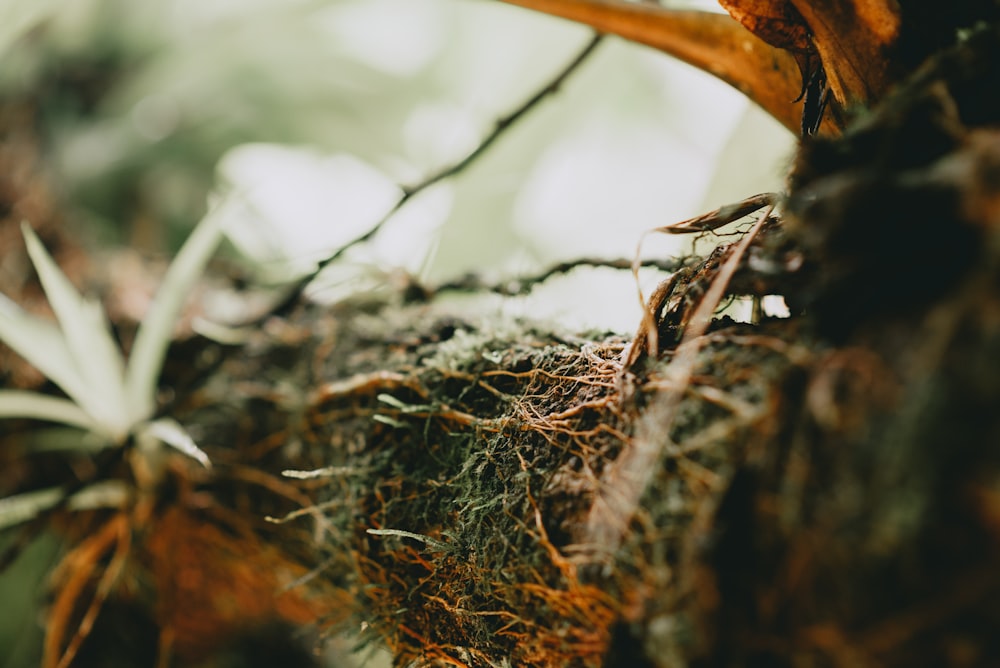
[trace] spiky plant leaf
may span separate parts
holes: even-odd
[[[72,399],[82,405],[81,398],[85,398],[90,391],[78,370],[71,351],[59,327],[53,323],[28,313],[4,295],[0,293],[0,339],[17,353],[65,391]]]
[[[0,418],[22,418],[44,420],[79,427],[88,431],[101,432],[101,428],[95,421],[93,417],[73,401],[32,392],[12,390],[0,390]]]
[[[190,292],[221,240],[223,232],[223,217],[211,211],[196,227],[170,265],[152,306],[139,328],[127,367],[125,385],[130,417],[134,424],[148,418],[153,412],[157,380],[169,345],[176,320]]]
[[[25,493],[7,497],[0,499],[0,530],[32,519],[40,513],[55,505],[62,496],[63,492],[61,488],[55,487]]]
[[[59,503],[64,497],[64,490],[59,487],[51,487],[2,498],[0,498],[0,530],[28,521]],[[93,484],[81,490],[72,496],[67,505],[70,510],[85,510],[120,506],[128,499],[130,492],[125,483],[116,479]]]
[[[206,468],[211,468],[211,462],[206,453],[200,449],[194,441],[181,425],[174,420],[168,418],[164,418],[147,423],[142,426],[140,435],[152,437],[196,460]]]
[[[59,322],[64,339],[81,378],[88,391],[72,398],[116,439],[122,439],[131,425],[125,400],[124,381],[124,362],[100,304],[83,298],[59,268],[29,225],[22,223],[22,230],[30,257],[45,291],[46,296]]]
[[[31,455],[48,452],[55,453],[64,453],[76,455],[93,455],[105,449],[112,447],[119,447],[120,443],[116,442],[94,430],[81,431],[81,425],[71,425],[67,423],[54,423],[48,427],[38,426],[25,433],[19,441],[18,446],[25,455]]]

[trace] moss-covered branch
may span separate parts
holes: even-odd
[[[101,621],[127,619],[152,635],[147,656],[186,665],[217,655],[219,647],[281,624],[333,634],[348,628],[389,647],[399,665],[535,666],[990,665],[1000,660],[994,631],[1000,610],[1000,449],[1000,134],[1000,107],[981,91],[1000,88],[1000,32],[984,28],[933,62],[871,115],[836,138],[807,142],[793,173],[783,219],[763,222],[746,248],[734,243],[679,271],[657,297],[633,351],[621,337],[575,337],[546,326],[479,321],[427,298],[356,299],[333,308],[304,304],[264,321],[237,347],[196,339],[174,346],[164,380],[164,412],[184,424],[214,462],[207,470],[180,455],[152,458],[136,444],[109,453],[87,472],[45,460],[23,478],[125,480],[135,491],[122,509],[72,514],[60,506],[53,523],[76,546],[63,561],[51,618],[61,622],[49,655],[76,641],[70,630],[98,623],[77,656],[99,653]],[[705,298],[725,287],[724,295],[784,295],[792,317],[745,323],[699,320]]]
[[[423,304],[347,305],[331,311],[304,310],[217,368],[214,382],[186,396],[207,442],[222,442],[236,417],[246,423],[245,442],[271,445],[292,469],[316,471],[288,481],[313,503],[280,526],[299,529],[321,568],[311,581],[317,591],[342,591],[357,605],[324,608],[334,618],[354,614],[407,664],[516,665],[981,665],[998,659],[992,633],[998,591],[996,498],[1000,343],[995,176],[1000,154],[996,131],[976,126],[1000,116],[971,86],[998,80],[997,33],[984,31],[922,73],[875,117],[838,139],[812,143],[801,155],[783,225],[769,224],[744,256],[728,292],[786,295],[794,317],[748,324],[716,321],[688,356],[676,344],[731,248],[688,270],[657,310],[659,359],[627,354],[622,339],[576,339],[519,325],[473,324]]]

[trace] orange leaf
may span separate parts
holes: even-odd
[[[803,87],[803,72],[809,69],[789,51],[771,44],[729,16],[714,13],[669,9],[659,5],[625,2],[621,0],[502,0],[505,2],[587,25],[602,33],[612,34],[660,50],[715,76],[738,89],[791,131],[798,133],[802,124],[804,104],[799,100]],[[770,40],[800,46],[802,36],[796,32],[795,21],[779,22],[779,17],[765,18],[757,22]],[[839,130],[838,121],[827,119],[821,129],[829,134]]]
[[[719,4],[734,18],[752,33],[772,46],[794,52],[807,52],[813,50],[809,27],[799,12],[789,0],[719,0]]]
[[[811,0],[791,0],[809,27],[813,42],[828,76],[831,90],[842,106],[867,105],[879,98],[902,73],[893,71],[892,52],[900,36],[901,16],[897,0],[840,0],[836,2],[815,2]]]

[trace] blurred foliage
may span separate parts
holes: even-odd
[[[104,0],[40,4],[14,0],[24,17],[10,23],[33,28],[15,37],[0,34],[0,48],[7,46],[0,78],[0,96],[33,99],[51,161],[66,203],[83,220],[119,232],[118,238],[144,250],[174,249],[204,212],[220,158],[239,144],[266,142],[354,156],[399,184],[409,184],[464,155],[500,116],[545,82],[588,37],[584,28],[483,0],[258,0],[254,2],[175,0],[157,3]],[[437,199],[427,214],[437,223],[456,220],[436,233],[440,251],[428,273],[435,276],[482,267],[512,269],[586,252],[629,253],[639,230],[696,213],[710,182],[714,162],[746,105],[723,86],[646,50],[614,41],[555,98],[481,160],[456,189],[445,183],[424,199]],[[741,198],[751,189],[774,189],[788,143],[780,130],[770,126],[760,134],[778,143],[742,174],[748,186],[732,185],[732,197]],[[329,211],[327,226],[354,224]],[[425,265],[421,258],[405,263],[411,270]]]
[[[6,611],[0,619],[0,668],[25,668],[39,665],[41,657],[42,631],[40,606],[44,603],[44,586],[45,576],[57,560],[58,541],[51,535],[44,535],[32,543],[14,564],[0,578],[0,598]],[[15,534],[12,530],[0,534],[0,549],[6,549]]]
[[[381,73],[345,55],[338,42],[325,36],[316,17],[342,3],[229,3],[211,3],[206,7],[193,2],[139,3],[116,0],[88,0],[60,7],[11,48],[2,75],[3,90],[7,96],[30,96],[35,100],[54,164],[67,189],[67,199],[89,217],[110,225],[133,224],[142,216],[187,228],[202,215],[217,160],[231,147],[247,141],[302,142],[335,145],[354,135],[353,151],[376,146],[376,137],[357,136],[358,118],[374,110],[387,109],[375,98],[392,94],[393,87]]]

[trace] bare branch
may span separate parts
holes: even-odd
[[[539,105],[543,101],[558,91],[568,78],[581,67],[603,39],[603,35],[595,35],[580,52],[549,81],[513,111],[497,120],[492,131],[465,157],[433,174],[418,184],[403,188],[403,194],[388,212],[369,230],[342,246],[329,256],[318,263],[314,270],[297,282],[283,300],[271,310],[271,314],[280,314],[288,310],[298,299],[307,286],[328,266],[343,256],[349,249],[374,237],[392,217],[417,195],[434,185],[467,169],[493,145],[507,131]]]

